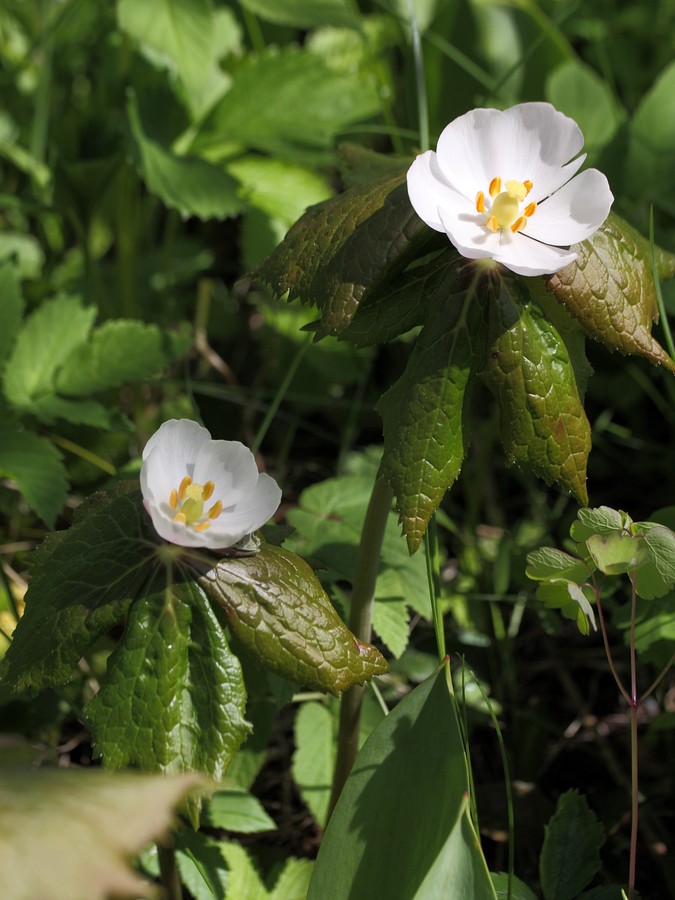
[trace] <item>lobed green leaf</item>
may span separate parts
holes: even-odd
[[[380,471],[393,490],[410,553],[417,550],[423,538],[429,519],[458,475],[464,458],[465,446],[463,423],[467,389],[471,375],[484,351],[484,329],[481,306],[472,291],[459,295],[433,296],[427,319],[402,377],[380,400],[377,407],[383,419],[385,449]]]
[[[495,397],[499,408],[501,436],[508,463],[518,465],[551,483],[555,482],[572,493],[582,505],[587,502],[586,465],[591,446],[590,426],[583,410],[574,370],[567,348],[554,325],[544,316],[539,307],[520,295],[518,283],[502,278],[500,291],[490,303],[488,352],[481,378]]]
[[[265,544],[255,556],[224,559],[199,580],[205,591],[225,612],[232,632],[263,666],[285,678],[307,687],[337,694],[354,684],[360,683],[387,670],[387,663],[374,646],[360,642],[340,619],[310,567],[299,557],[285,549]]]
[[[540,877],[544,900],[575,900],[601,867],[599,850],[604,842],[604,829],[588,805],[586,799],[571,789],[559,798],[555,813],[546,827],[545,836],[539,863]]]
[[[0,423],[0,476],[14,480],[31,508],[45,521],[49,528],[53,528],[56,517],[63,507],[67,498],[68,480],[67,473],[59,452],[49,440],[23,429],[6,415]]]
[[[577,513],[577,521],[573,522],[569,532],[575,542],[584,542],[593,535],[605,535],[624,530],[631,521],[624,512],[605,506],[601,506],[597,508],[582,508]]]
[[[541,581],[571,581],[577,583],[584,583],[594,569],[583,561],[557,549],[545,547],[527,554],[527,563],[526,574],[530,579]]]
[[[651,334],[652,323],[659,317],[648,242],[624,221],[612,213],[601,228],[588,240],[574,246],[579,259],[548,279],[547,286],[577,319],[588,335],[602,342],[611,350],[618,350],[626,354],[639,354],[675,373],[675,363]]]

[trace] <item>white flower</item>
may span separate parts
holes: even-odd
[[[475,109],[452,121],[442,132],[436,150],[418,155],[407,174],[409,198],[416,212],[431,228],[445,233],[460,253],[470,259],[491,258],[518,274],[531,276],[555,273],[578,257],[567,247],[590,237],[607,218],[613,199],[606,177],[594,168],[575,176],[586,155],[577,156],[583,145],[583,135],[576,123],[547,103],[519,104],[507,110]]]
[[[144,505],[158,534],[167,541],[185,547],[229,548],[262,526],[275,512],[280,502],[281,492],[273,477],[259,472],[252,452],[238,441],[213,440],[207,429],[192,421],[183,419],[166,421],[144,446],[140,479]]]

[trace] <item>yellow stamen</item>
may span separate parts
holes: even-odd
[[[185,476],[181,482],[178,490],[178,494],[181,500],[185,499],[186,494],[186,490],[192,482],[192,478],[189,476]]]
[[[491,180],[489,187],[489,195],[493,198],[500,192],[501,188],[501,177],[496,177]]]
[[[535,211],[537,207],[537,202],[532,202],[527,205],[523,211],[523,214],[527,217],[531,217]]]
[[[205,521],[194,526],[194,530],[198,532],[204,532],[210,528],[211,522]]]
[[[209,499],[213,494],[215,486],[212,481],[207,481],[204,485],[202,491],[202,495],[201,499],[205,501]]]
[[[176,514],[173,520],[173,523],[186,525],[187,521],[186,516],[181,512]]]
[[[527,221],[525,217],[521,216],[510,226],[511,230],[514,234],[524,229]]]
[[[477,212],[482,213],[485,211],[485,196],[483,192],[479,191],[476,196],[476,208]]]
[[[173,489],[170,494],[169,503],[170,508],[175,509],[177,508],[178,500],[178,495],[177,490]]]
[[[209,509],[208,515],[210,519],[215,519],[219,516],[222,511],[223,507],[223,503],[219,500]]]
[[[533,182],[529,180],[526,179],[523,183],[524,186],[526,190],[526,196],[530,192],[533,186]]]
[[[495,216],[491,216],[487,219],[486,226],[494,232],[498,231],[498,224],[497,220]]]

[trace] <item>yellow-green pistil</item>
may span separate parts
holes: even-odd
[[[223,508],[223,502],[218,500],[211,506],[205,516],[205,502],[209,500],[213,494],[215,484],[209,480],[202,485],[194,482],[190,476],[185,476],[182,480],[178,489],[172,489],[169,499],[169,505],[172,509],[177,511],[173,519],[174,523],[191,527],[198,532],[203,532],[210,528],[211,522],[219,516]]]
[[[501,191],[502,183],[501,177],[496,177],[491,180],[488,190],[492,203],[485,225],[493,232],[508,228],[515,234],[525,228],[528,218],[534,214],[537,206],[536,202],[531,202],[521,210],[521,205],[532,189],[533,183],[527,179],[523,182],[512,180],[505,181],[505,191]],[[476,210],[480,213],[485,213],[485,192],[479,191],[476,196]]]

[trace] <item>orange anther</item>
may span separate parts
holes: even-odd
[[[173,520],[173,524],[178,524],[187,525],[187,520],[185,514],[181,512],[176,514]]]
[[[476,209],[478,213],[483,213],[485,209],[485,196],[483,192],[479,191],[476,196]]]
[[[181,482],[178,490],[178,494],[181,500],[185,499],[186,490],[192,482],[192,478],[186,475]]]
[[[210,528],[211,523],[207,521],[194,525],[194,530],[198,532],[204,532]]]
[[[523,211],[524,216],[528,217],[532,216],[535,211],[537,207],[537,202],[532,202],[527,205]]]
[[[202,499],[205,501],[209,499],[213,495],[215,484],[211,481],[207,481],[203,486],[202,493]]]
[[[527,221],[525,217],[521,216],[510,226],[511,230],[514,234],[522,230],[525,226]]]
[[[175,509],[177,508],[178,500],[178,495],[177,490],[173,489],[170,494],[169,503],[170,508]]]
[[[215,519],[219,516],[222,511],[223,507],[223,503],[219,500],[211,507],[208,513],[208,517],[211,519]]]
[[[500,192],[501,188],[501,177],[496,177],[491,180],[489,187],[489,195],[493,198]]]
[[[498,231],[498,224],[497,220],[495,216],[490,216],[486,222],[486,226],[494,232]]]
[[[530,180],[526,180],[522,182],[524,186],[526,189],[526,196],[530,192],[533,186],[533,184]]]

